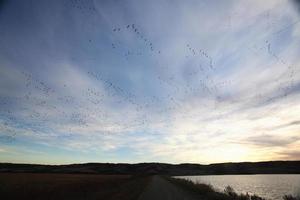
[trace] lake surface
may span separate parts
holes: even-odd
[[[202,183],[211,184],[215,188],[223,191],[226,186],[231,186],[237,193],[242,193],[256,194],[264,198],[277,200],[282,199],[282,196],[286,194],[300,195],[300,175],[289,174],[291,175],[224,175],[202,176],[178,176],[175,178],[181,178],[188,179],[194,182],[198,182]]]

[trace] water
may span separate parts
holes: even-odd
[[[202,176],[178,176],[175,178],[181,178],[188,179],[194,182],[198,182],[202,183],[211,184],[215,188],[219,190],[223,191],[226,186],[231,186],[236,192],[240,193],[244,193],[248,192],[250,194],[256,194],[267,199],[282,200],[282,196],[286,194],[300,195],[300,175],[291,174],[289,175],[224,175]]]

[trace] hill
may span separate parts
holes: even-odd
[[[252,162],[230,163],[222,163],[205,165],[197,164],[177,164],[155,163],[140,163],[136,164],[116,163],[89,163],[81,164],[59,165],[49,165],[27,164],[0,163],[0,172],[17,172],[40,173],[74,173],[97,174],[150,174],[173,175],[211,175],[234,174],[300,174],[300,161],[270,161],[266,162]]]

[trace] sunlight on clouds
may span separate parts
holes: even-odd
[[[233,1],[216,4],[212,2],[176,2],[172,4],[161,2],[129,1],[124,11],[122,3],[95,2],[95,13],[77,12],[76,8],[62,13],[58,8],[70,6],[59,1],[50,2],[56,17],[60,19],[59,23],[51,17],[34,11],[40,7],[39,3],[22,14],[23,20],[34,18],[38,21],[14,27],[18,20],[9,14],[0,21],[4,28],[0,35],[0,41],[3,46],[0,51],[0,153],[5,155],[7,147],[11,147],[16,154],[11,154],[11,160],[31,161],[48,162],[37,153],[40,149],[45,155],[50,155],[49,162],[61,162],[65,159],[71,162],[74,152],[80,155],[73,161],[103,161],[108,162],[120,159],[126,162],[147,162],[151,161],[208,163],[219,162],[252,161],[284,159],[299,159],[300,74],[299,23],[299,14],[289,2],[284,0],[252,1]],[[18,5],[12,4],[5,9],[13,13]],[[63,155],[55,160],[56,151],[60,151]],[[7,160],[9,156],[1,156],[0,161]],[[22,159],[22,150],[28,154]]]

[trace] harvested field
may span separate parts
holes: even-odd
[[[0,173],[0,199],[4,199],[15,200],[13,199],[32,200],[59,200],[61,199],[66,200],[70,199],[74,200],[85,199],[89,200],[98,199],[112,200],[119,199],[130,200],[137,199],[144,188],[148,181],[148,177],[141,177],[126,175],[98,175],[76,174],[45,174],[23,173]]]

